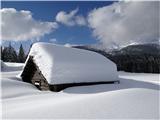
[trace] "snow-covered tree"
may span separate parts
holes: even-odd
[[[17,54],[15,50],[11,45],[11,44],[10,42],[9,46],[4,48],[3,53],[3,57],[4,61],[9,62],[17,62]]]

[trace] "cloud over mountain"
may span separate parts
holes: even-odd
[[[1,17],[1,21],[2,33],[0,37],[1,37],[1,40],[9,40],[20,41],[33,40],[37,40],[39,39],[46,34],[50,33],[50,32],[58,27],[57,23],[55,22],[44,22],[36,20],[32,17],[32,13],[29,11],[24,10],[18,11],[16,9],[12,8],[4,8],[0,10]]]
[[[107,6],[99,8],[93,10],[89,13],[88,18],[89,25],[93,30],[93,35],[97,37],[98,40],[103,43],[104,46],[115,46],[119,47],[120,46],[124,46],[133,43],[139,43],[154,42],[158,42],[159,38],[159,2],[154,1],[146,2],[135,2],[129,1],[131,2],[116,2],[109,6]]]

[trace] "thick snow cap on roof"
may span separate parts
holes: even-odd
[[[41,43],[34,43],[30,51],[29,56],[33,56],[33,59],[41,71],[44,77],[45,77],[49,84],[60,84],[71,83],[92,82],[110,81],[114,81],[118,79],[117,69],[116,65],[111,61],[103,56],[97,53],[85,50],[78,49],[74,48],[70,48],[58,45],[56,45],[48,43],[43,43],[39,42]]]

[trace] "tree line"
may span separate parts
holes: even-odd
[[[117,68],[118,70],[122,70],[128,72],[134,72],[143,73],[141,72],[148,73],[160,73],[160,56],[156,55],[144,54],[139,55],[141,56],[137,55],[128,54],[126,55],[112,55],[106,56],[110,59],[117,64]]]
[[[3,60],[5,62],[13,62],[24,63],[26,59],[27,56],[25,54],[24,49],[22,45],[22,43],[19,48],[19,52],[17,53],[15,49],[12,47],[11,43],[8,43],[10,44],[6,47],[2,47],[1,45],[1,60]]]
[[[117,70],[120,71],[132,72],[139,73],[160,73],[160,55],[158,54],[142,54],[144,53],[138,54],[134,54],[130,53],[124,54],[109,54],[103,51],[94,51],[97,52],[103,55],[111,60],[115,63],[116,63],[117,67]]]

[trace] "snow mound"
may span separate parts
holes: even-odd
[[[22,70],[24,64],[22,63],[16,63],[6,62],[4,63],[1,59],[1,70],[2,72],[6,72],[17,71]]]
[[[97,53],[85,50],[82,50],[74,48],[70,48],[58,45],[47,43],[43,43],[39,42],[41,43],[35,43],[32,47],[30,51],[29,56],[33,56],[33,59],[41,71],[43,75],[50,84],[57,84],[70,83],[91,82],[110,81],[114,81],[118,79],[117,67],[116,66],[113,62],[101,55]],[[29,58],[30,57],[26,58],[29,59]]]
[[[121,79],[121,84],[108,84],[88,86],[72,87],[66,89],[60,92],[40,91],[34,86],[32,84],[23,82],[16,78],[20,71],[14,71],[10,72],[1,72],[2,76],[1,80],[2,86],[2,119],[18,119],[22,120],[27,119],[31,120],[36,119],[36,120],[41,119],[52,119],[50,120],[57,119],[117,119],[154,119],[159,120],[159,97],[160,87],[158,83],[159,81],[159,74],[130,73],[122,72],[118,72],[120,81]],[[16,63],[13,63],[9,65],[13,67],[20,65]]]
[[[7,67],[5,63],[1,60],[0,61],[1,67],[1,71],[2,71]]]

